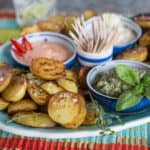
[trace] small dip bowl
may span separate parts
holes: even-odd
[[[113,56],[116,56],[128,48],[135,45],[138,40],[141,36],[142,34],[142,30],[139,25],[127,17],[117,14],[115,14],[111,16],[113,16],[118,17],[120,20],[124,28],[125,27],[127,28],[134,33],[135,37],[135,38],[128,42],[129,43],[118,45],[114,45],[113,50]],[[85,29],[90,30],[88,29],[92,28],[92,22],[98,19],[97,15],[96,17],[92,17],[92,18],[86,21],[85,25]]]
[[[32,42],[53,42],[61,44],[65,46],[70,53],[71,55],[67,60],[63,62],[64,64],[67,68],[71,68],[74,63],[75,63],[76,57],[76,47],[74,43],[71,39],[64,35],[58,33],[46,32],[36,32],[38,33],[27,34],[26,36],[27,40],[31,43],[32,46]],[[13,50],[14,47],[13,44],[10,51],[13,58],[16,63],[16,65],[22,66],[25,67],[29,67],[29,65],[28,64],[24,62],[19,59],[18,58]],[[17,42],[21,43],[19,44],[23,44],[22,41],[22,37],[18,39],[17,38]],[[62,55],[60,52],[60,56]],[[42,54],[44,52],[43,50]],[[31,51],[33,50],[28,50]],[[37,56],[40,57],[42,56]]]
[[[145,64],[134,61],[122,60],[116,60],[108,63],[103,66],[99,66],[101,65],[95,67],[90,70],[87,76],[87,84],[89,89],[95,100],[96,100],[101,103],[106,110],[116,112],[116,102],[118,99],[119,98],[109,96],[102,93],[98,91],[93,87],[93,83],[97,74],[99,74],[106,71],[113,69],[119,64],[124,64],[130,67],[141,69],[149,70],[150,72],[150,66]],[[143,111],[145,108],[150,107],[150,100],[149,100],[145,97],[143,97],[139,103],[134,106],[127,109],[123,111],[119,111],[123,113],[136,112]]]

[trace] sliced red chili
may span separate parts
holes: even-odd
[[[32,46],[28,39],[24,36],[23,37],[23,43],[25,47],[26,50],[32,50]]]
[[[23,53],[27,52],[26,51],[26,49],[17,41],[12,39],[11,42],[16,48],[17,49],[19,49],[17,50]]]
[[[24,54],[17,49],[16,48],[12,48],[13,51],[16,55],[21,56]]]

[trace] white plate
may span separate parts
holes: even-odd
[[[5,131],[18,135],[33,137],[50,138],[54,139],[63,138],[78,138],[82,137],[95,136],[100,135],[100,132],[103,131],[96,126],[82,126],[76,129],[66,129],[62,127],[57,127],[45,129],[40,128],[36,128],[28,127],[14,123],[8,123],[6,122],[10,119],[6,112],[0,112],[0,129],[4,131]],[[113,122],[111,126],[109,127],[114,131],[120,131],[124,129],[130,128],[139,125],[144,124],[148,122],[150,122],[150,115],[149,117],[150,112],[150,108],[149,109],[145,109],[143,112],[141,112],[134,114],[123,115],[121,118],[126,123],[123,125],[119,124],[116,120],[113,120]],[[11,44],[9,43],[7,43],[0,48],[0,61],[2,61],[15,65],[15,64],[11,56],[10,51]]]

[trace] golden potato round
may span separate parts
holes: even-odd
[[[146,60],[148,56],[148,49],[146,47],[138,46],[137,47],[131,48],[130,48],[117,56],[116,59],[123,59],[128,60],[141,61],[142,62]]]
[[[84,89],[87,88],[86,77],[90,69],[89,67],[81,67],[79,71],[79,78],[78,76],[79,80],[80,87]]]
[[[64,71],[65,71],[65,67],[64,64],[58,61],[53,59],[44,58],[40,57],[42,58],[37,58],[32,61],[30,69],[31,69],[31,73],[32,72],[36,75],[43,79],[48,80],[53,80],[61,77]]]
[[[147,46],[150,45],[150,31],[146,31],[148,32],[145,32],[142,36],[139,41],[139,45],[143,46]]]
[[[6,64],[3,64],[3,62],[0,66],[0,92],[1,92],[6,89],[6,88],[10,82],[12,78],[13,72],[13,70],[11,66]]]
[[[64,28],[64,24],[54,21],[49,20],[46,20],[38,22],[38,26],[41,31],[45,31],[56,32],[60,33]]]
[[[81,125],[84,121],[87,113],[86,104],[84,98],[82,96],[78,95],[80,102],[80,109],[78,114],[71,123],[63,124],[64,127],[69,128],[76,128]]]
[[[57,84],[66,90],[70,92],[77,93],[78,93],[78,87],[76,83],[75,81],[74,83],[74,81],[63,78],[60,78],[59,80],[58,78],[56,82],[59,83]]]
[[[6,101],[2,98],[0,98],[0,111],[3,110],[4,110],[8,107],[9,103],[9,102]]]
[[[56,123],[50,118],[48,114],[43,113],[29,112],[19,112],[15,114],[14,114],[12,118],[13,121],[20,124],[27,126],[39,128],[50,128],[56,126]]]
[[[37,109],[38,108],[37,104],[33,101],[29,99],[24,99],[20,101],[15,103],[11,103],[8,107],[8,113],[11,114],[24,111],[33,111]]]
[[[44,83],[41,85],[41,88],[45,90],[48,94],[53,95],[59,92],[61,92],[65,90],[58,85],[58,84],[53,81],[49,81]]]
[[[71,70],[66,69],[64,73],[64,78],[67,79],[71,80],[75,82],[79,81],[78,80],[78,78],[77,73]]]
[[[48,93],[35,83],[31,81],[28,82],[27,90],[29,94],[33,101],[39,105],[45,105],[48,101],[50,97]]]
[[[23,28],[21,32],[20,31],[20,36],[24,36],[24,35],[36,32],[39,32],[40,30],[40,29],[37,24],[33,24],[35,25],[28,26]]]
[[[10,83],[7,87],[2,93],[2,97],[6,100],[10,102],[15,102],[19,101],[25,96],[27,87],[27,83],[26,78],[24,74],[21,74],[14,76],[11,81]]]
[[[86,20],[91,18],[92,17],[96,16],[97,14],[95,11],[91,10],[88,10],[84,11],[83,15]]]
[[[78,127],[83,121],[85,119],[86,109],[85,103],[83,97],[77,94],[69,92],[61,92],[51,97],[48,104],[48,113],[51,118],[56,122],[60,124],[65,127],[72,128]],[[79,116],[79,120],[78,118]],[[75,121],[76,119],[76,123]]]

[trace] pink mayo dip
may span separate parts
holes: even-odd
[[[33,48],[32,50],[28,50],[25,54],[22,55],[24,56],[16,56],[18,59],[26,64],[30,65],[33,59],[40,57],[52,58],[58,60],[62,62],[66,61],[67,59],[71,57],[72,54],[68,47],[67,47],[63,44],[55,42],[50,42],[39,41],[31,43]]]

